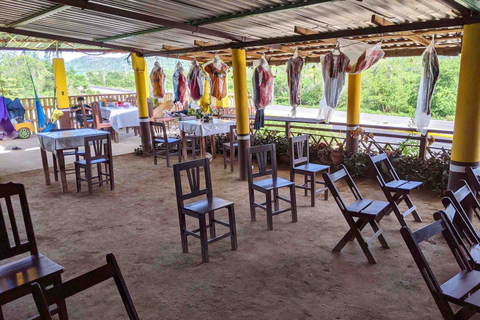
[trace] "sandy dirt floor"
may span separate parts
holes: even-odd
[[[75,191],[73,176],[68,176],[70,193],[62,195],[58,182],[46,187],[42,171],[38,170],[1,177],[0,182],[13,181],[25,184],[40,252],[65,267],[64,281],[102,265],[108,252],[113,252],[117,258],[141,319],[413,319],[441,319],[440,314],[399,232],[400,226],[394,215],[389,215],[380,223],[391,249],[383,249],[377,240],[370,247],[379,264],[369,265],[357,242],[350,243],[339,253],[331,253],[332,248],[348,229],[347,224],[332,197],[325,202],[319,194],[316,208],[310,208],[310,199],[297,190],[298,222],[292,224],[289,212],[274,217],[274,231],[267,231],[265,215],[259,211],[256,222],[250,222],[247,183],[238,180],[237,174],[224,170],[220,154],[212,164],[214,195],[235,201],[239,249],[231,252],[228,238],[210,246],[210,263],[202,264],[199,240],[189,237],[190,253],[182,254],[172,169],[165,166],[164,159],[155,167],[152,159],[126,155],[114,158],[116,189],[110,192],[109,187],[94,187],[94,196],[88,196],[85,185],[81,194]],[[67,300],[70,319],[127,319],[115,286],[112,280]],[[458,268],[442,237],[435,238],[424,245],[426,255],[440,283],[454,275]],[[429,192],[420,190],[413,193],[413,200],[425,222],[416,224],[411,216],[407,219],[411,228],[417,229],[432,221],[434,211],[441,208],[440,197]],[[7,320],[24,319],[35,314],[32,297],[26,297],[2,307]],[[384,195],[373,180],[365,179],[356,181],[365,198],[384,200]],[[196,221],[191,219],[187,221],[192,230],[196,228]],[[282,169],[280,176],[287,178],[289,173]],[[226,212],[220,212],[217,217],[226,219]],[[368,235],[373,234],[367,226]]]

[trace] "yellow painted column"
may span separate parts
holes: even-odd
[[[147,65],[145,62],[145,68],[146,68],[144,73],[145,77],[145,85],[146,97],[149,98],[150,98],[150,87],[149,83],[150,79],[149,77],[149,73],[147,69]]]
[[[55,85],[57,102],[57,108],[62,109],[68,109],[70,106],[68,94],[68,89],[67,84],[65,66],[63,58],[53,58],[53,65]]]
[[[239,145],[239,174],[240,180],[247,180],[246,167],[246,149],[250,147],[250,134],[249,121],[248,98],[248,93],[246,73],[246,55],[244,49],[232,49],[233,78],[234,78],[235,107],[236,111],[237,137]]]
[[[358,137],[352,137],[359,125],[360,121],[361,92],[361,83],[362,73],[359,74],[349,74],[348,87],[347,119],[346,145],[346,149],[347,153],[353,153],[358,151],[358,146],[359,142]]]
[[[207,115],[210,113],[211,96],[210,93],[210,81],[207,74],[206,73],[205,82],[204,94],[201,98],[199,102],[199,105],[202,111]]]
[[[453,141],[448,188],[456,190],[460,184],[460,179],[466,179],[466,166],[478,167],[480,164],[480,83],[479,79],[480,71],[480,31],[480,23],[465,26],[464,31],[461,55],[461,60],[456,110],[455,117]]]
[[[135,77],[137,97],[137,102],[139,115],[140,127],[140,133],[142,144],[143,154],[148,155],[151,150],[151,141],[149,119],[148,107],[147,100],[147,94],[148,78],[144,75],[147,73],[146,66],[145,58],[140,56],[136,53],[132,53],[132,61]]]

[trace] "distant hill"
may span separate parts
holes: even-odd
[[[127,54],[123,55],[119,55],[115,57],[91,56],[86,55],[66,62],[66,67],[75,69],[79,73],[84,73],[90,71],[101,71],[103,70],[107,72],[112,71],[124,72],[125,70],[133,72],[131,65],[127,61]],[[174,69],[177,59],[165,58],[159,57],[158,60],[164,69]],[[153,63],[158,59],[154,57],[146,58],[147,62],[148,70],[153,67]]]

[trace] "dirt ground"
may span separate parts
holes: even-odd
[[[289,212],[274,217],[274,231],[267,231],[265,214],[258,210],[256,222],[250,222],[247,183],[238,180],[237,174],[223,169],[221,155],[212,162],[214,195],[235,202],[239,250],[231,251],[228,238],[210,245],[210,262],[202,265],[199,240],[189,237],[190,253],[182,254],[172,169],[166,167],[163,159],[154,167],[152,159],[126,155],[114,157],[116,189],[111,192],[108,187],[94,187],[94,196],[88,196],[85,185],[82,193],[76,193],[73,176],[68,176],[70,193],[62,195],[58,182],[46,187],[42,171],[38,170],[1,177],[0,182],[12,181],[25,184],[40,252],[65,267],[64,281],[102,265],[108,252],[115,254],[141,319],[370,319],[441,319],[440,314],[399,232],[400,226],[394,215],[389,215],[380,223],[391,249],[383,249],[377,240],[370,247],[378,263],[369,265],[357,242],[350,243],[339,253],[332,253],[332,249],[348,229],[347,224],[332,197],[326,202],[318,195],[316,208],[310,208],[310,199],[297,190],[298,222],[292,224]],[[113,279],[66,301],[70,319],[127,319]],[[435,238],[424,246],[426,255],[439,281],[443,282],[457,272],[458,268],[443,239]],[[425,222],[416,224],[410,216],[407,221],[412,229],[417,229],[432,221],[434,211],[441,208],[440,197],[426,190],[414,191],[412,198]],[[35,314],[32,297],[26,297],[2,307],[7,320],[25,319]],[[374,180],[356,180],[365,198],[384,200],[384,196]],[[196,229],[196,221],[190,218],[187,222],[191,229]],[[217,216],[226,220],[226,212],[220,212]],[[282,170],[279,175],[286,178],[289,172]],[[368,235],[373,234],[367,226]]]

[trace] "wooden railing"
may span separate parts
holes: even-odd
[[[420,135],[414,128],[377,125],[359,125],[364,131],[363,137],[371,135],[373,138],[367,138],[360,140],[359,147],[368,152],[383,152],[388,151],[414,155],[418,155],[421,159],[432,157],[438,158],[443,157],[450,157],[453,131],[447,130],[432,129],[424,136]],[[317,119],[305,118],[297,118],[277,117],[265,116],[265,130],[277,132],[288,137],[306,134],[310,135],[310,142],[317,144],[323,143],[334,148],[340,144],[345,146],[346,134],[346,123],[342,123],[332,122],[327,125],[318,123]],[[220,118],[234,118],[234,115],[224,114]],[[432,135],[435,141],[432,143]]]

